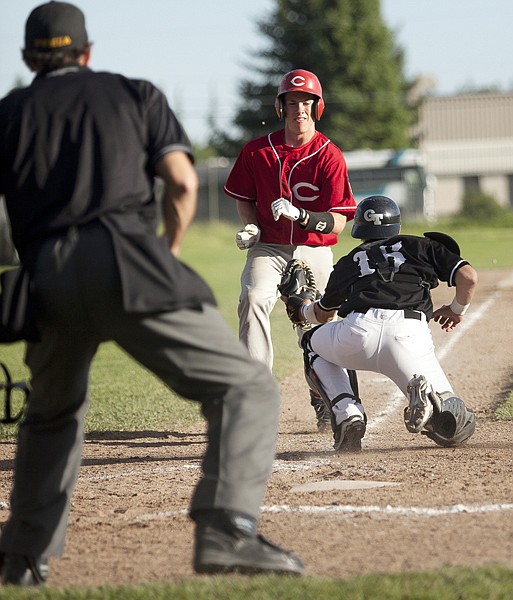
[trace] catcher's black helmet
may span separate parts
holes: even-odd
[[[387,196],[376,195],[367,197],[360,202],[357,207],[355,213],[351,236],[358,239],[367,240],[386,238],[399,234],[400,228],[400,210],[396,202]]]

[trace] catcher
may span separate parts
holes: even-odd
[[[425,233],[424,237],[400,235],[400,209],[393,200],[384,196],[371,196],[361,201],[357,208],[351,235],[363,242],[335,264],[323,297],[312,301],[316,290],[308,289],[310,277],[306,267],[304,276],[298,275],[298,293],[286,296],[283,292],[294,286],[285,280],[287,287],[281,286],[289,317],[296,327],[324,324],[307,331],[303,337],[303,348],[310,379],[331,409],[335,451],[341,452],[360,451],[366,427],[367,418],[350,370],[371,371],[387,375],[409,399],[403,415],[406,428],[412,433],[422,433],[441,446],[450,447],[465,444],[475,431],[475,415],[455,393],[437,359],[428,323],[432,317],[447,332],[453,331],[463,319],[473,297],[477,281],[477,273],[469,263],[461,257],[458,244],[449,236],[436,232]],[[434,311],[430,291],[438,285],[440,280],[455,288],[455,296],[451,303]],[[337,314],[344,319],[333,320]]]

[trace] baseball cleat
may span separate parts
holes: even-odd
[[[334,432],[334,450],[341,453],[360,452],[362,450],[361,441],[365,434],[366,430],[366,423],[360,416],[354,416],[345,420],[337,426]]]
[[[405,425],[409,432],[414,433],[419,433],[425,426],[433,414],[433,404],[431,398],[433,394],[431,386],[423,375],[415,376],[408,382],[407,391],[409,402],[408,406],[404,410],[404,419]]]
[[[207,527],[197,534],[194,561],[194,569],[196,573],[207,574],[221,574],[234,572],[244,574],[269,573],[276,573],[294,575],[301,575],[304,571],[304,566],[301,560],[294,554],[284,550],[267,540],[262,535],[249,536]]]

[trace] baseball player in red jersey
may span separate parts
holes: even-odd
[[[241,293],[239,301],[239,336],[253,357],[273,367],[273,349],[271,337],[270,314],[279,297],[277,289],[285,265],[292,258],[302,259],[311,266],[319,291],[323,291],[333,267],[333,254],[330,246],[335,244],[347,221],[353,218],[356,204],[350,187],[345,159],[341,150],[316,128],[316,122],[321,118],[324,108],[321,84],[313,73],[299,68],[284,75],[279,86],[275,106],[278,117],[284,121],[284,128],[252,141],[245,145],[233,166],[224,188],[225,193],[236,200],[238,212],[244,227],[235,237],[239,248],[248,250],[246,263],[241,276]],[[330,416],[317,392],[311,391],[311,401],[316,413],[319,430],[330,429]]]
[[[366,416],[360,399],[355,395],[347,370],[371,371],[383,374],[393,381],[409,400],[404,416],[405,425],[411,433],[423,433],[442,446],[456,446],[466,442],[475,430],[475,416],[454,393],[452,386],[437,359],[428,322],[432,317],[445,331],[452,331],[461,321],[473,297],[478,275],[469,263],[461,257],[458,244],[447,235],[430,231],[422,236],[400,235],[400,210],[393,200],[384,196],[372,196],[361,201],[357,208],[351,235],[364,241],[336,263],[322,298],[312,303],[306,301],[298,307],[295,322],[326,323],[305,334],[304,341],[308,374],[317,385],[321,395],[332,409],[332,422],[336,451],[359,451],[366,426]],[[438,285],[440,280],[455,288],[455,296],[451,304],[443,306],[434,311],[430,291]],[[329,322],[337,314],[344,319]]]

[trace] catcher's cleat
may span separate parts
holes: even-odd
[[[237,526],[237,519],[223,517],[211,516],[207,513],[196,517],[197,528],[195,537],[194,570],[198,573],[218,574],[235,572],[244,574],[265,573],[277,573],[293,575],[301,575],[304,571],[304,566],[299,557],[275,545],[248,527],[241,529]]]
[[[365,434],[366,430],[366,423],[360,416],[354,416],[345,420],[337,426],[334,431],[334,450],[341,453],[360,452],[362,450],[361,441]]]
[[[321,397],[314,392],[312,390],[310,393],[311,404],[314,409],[316,417],[317,423],[317,428],[320,433],[326,433],[332,431],[331,416],[330,411]]]
[[[414,433],[419,433],[427,424],[433,414],[433,398],[434,394],[429,383],[423,375],[419,376],[415,375],[409,382],[407,388],[407,392],[409,400],[409,404],[404,411],[404,419],[405,425],[409,432]]]
[[[33,587],[42,585],[46,582],[48,575],[48,566],[46,560],[17,554],[12,554],[6,553],[0,559],[1,564],[0,573],[0,577],[2,585],[11,585],[23,587]]]

